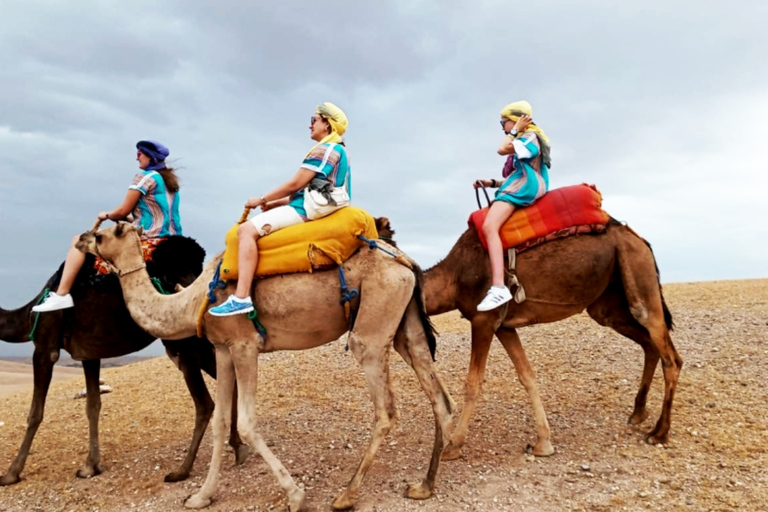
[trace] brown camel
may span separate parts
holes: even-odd
[[[551,241],[523,252],[517,256],[517,274],[526,291],[527,299],[519,304],[512,302],[489,312],[481,313],[476,308],[491,284],[490,262],[474,227],[467,229],[444,259],[425,272],[425,292],[427,313],[433,315],[458,309],[471,323],[472,345],[464,405],[459,422],[443,455],[444,461],[460,457],[484,376],[487,358],[494,333],[498,338],[513,362],[520,380],[532,400],[537,433],[533,453],[539,457],[553,454],[549,426],[539,394],[536,378],[517,333],[519,327],[561,320],[586,310],[593,319],[638,343],[643,349],[645,359],[641,382],[628,423],[636,426],[647,418],[646,399],[658,361],[662,361],[665,389],[661,414],[655,426],[645,437],[650,445],[668,442],[672,404],[682,363],[668,332],[672,329],[672,318],[663,297],[655,259],[649,244],[628,227],[612,219],[604,234],[578,236]],[[387,217],[376,219],[380,236],[391,239],[394,233]]]
[[[287,495],[290,510],[299,510],[306,493],[296,485],[289,473],[271,451],[255,428],[257,367],[258,357],[261,352],[310,349],[336,340],[350,328],[339,300],[339,276],[336,270],[285,275],[257,280],[252,295],[261,321],[268,332],[263,340],[247,316],[214,317],[205,313],[204,330],[215,346],[219,383],[213,424],[214,448],[208,476],[200,491],[185,502],[188,508],[202,508],[209,504],[217,486],[221,455],[235,377],[240,392],[238,429],[241,435],[267,462]],[[356,319],[349,336],[350,351],[362,366],[374,406],[375,422],[369,447],[346,489],[333,503],[334,509],[347,509],[355,504],[361,483],[378,449],[397,418],[389,373],[388,354],[392,345],[415,371],[422,387],[430,399],[435,417],[435,441],[427,475],[421,483],[410,486],[406,495],[411,498],[424,499],[432,493],[454,406],[453,401],[432,369],[431,359],[435,343],[434,335],[422,303],[421,272],[415,262],[410,270],[382,252],[364,248],[342,265],[349,286],[361,290]],[[183,338],[195,334],[197,313],[203,303],[220,258],[214,259],[195,282],[175,295],[160,295],[151,284],[143,265],[136,231],[131,225],[119,224],[112,228],[84,234],[78,246],[81,250],[99,254],[120,270],[120,280],[128,309],[136,322],[153,335],[171,339]],[[231,294],[235,285],[231,284],[225,289],[216,291],[217,302]]]
[[[54,365],[58,360],[62,347],[76,360],[82,361],[87,391],[86,411],[89,423],[89,452],[85,462],[76,473],[78,477],[87,478],[101,473],[98,427],[101,400],[99,390],[100,360],[130,354],[146,347],[156,339],[136,325],[127,311],[117,278],[108,275],[97,284],[88,285],[94,257],[89,256],[72,292],[76,305],[74,309],[40,314],[36,321],[31,309],[41,298],[43,291],[29,303],[19,309],[7,311],[0,308],[0,339],[13,343],[28,342],[34,325],[34,352],[33,356],[34,388],[26,433],[20,449],[5,475],[0,478],[0,486],[18,483],[35,435],[43,418],[44,407]],[[196,413],[194,433],[186,457],[178,469],[165,477],[166,482],[182,481],[189,476],[203,435],[214,409],[214,405],[202,376],[202,370],[216,378],[215,352],[209,340],[193,338],[179,341],[163,340],[167,353],[181,371],[194,402]],[[204,252],[193,240],[180,238],[171,245],[181,244],[178,248],[184,257],[174,257],[172,269],[164,266],[156,259],[152,273],[170,288],[175,284],[188,284],[201,272]],[[244,462],[248,455],[248,448],[233,430],[230,442],[236,452],[238,463]],[[52,288],[56,275],[49,280],[46,288]],[[161,244],[156,251],[166,252]]]

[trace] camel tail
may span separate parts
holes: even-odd
[[[419,265],[413,260],[408,258],[412,266],[412,270],[416,279],[416,285],[414,289],[413,296],[417,304],[419,312],[419,316],[428,344],[433,361],[435,361],[437,339],[436,341],[436,330],[427,313],[424,297],[425,279],[423,271]]]

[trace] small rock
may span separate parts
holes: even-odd
[[[590,471],[590,466],[585,464],[584,464],[580,466],[580,467],[582,471]]]
[[[526,455],[525,460],[528,462],[534,462],[536,458],[535,457],[534,455]]]

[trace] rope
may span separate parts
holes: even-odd
[[[33,326],[28,336],[31,342],[35,340],[34,335],[38,324],[40,313],[36,313]],[[46,287],[38,300],[35,304],[36,306],[43,302],[50,292],[50,288]]]
[[[357,235],[357,238],[363,241],[368,245],[370,250],[378,249],[387,254],[393,257],[397,262],[410,269],[414,269],[411,263],[402,253],[397,254],[390,251],[382,247],[378,244],[376,240],[369,239],[362,235]]]
[[[266,339],[267,332],[265,327],[263,325],[258,319],[257,311],[254,307],[254,310],[246,314],[249,320],[250,319],[254,325],[257,331],[263,339]]]
[[[218,288],[221,289],[226,288],[226,283],[220,279],[220,270],[222,262],[220,261],[208,288],[209,291],[197,312],[196,333],[198,338],[203,338],[203,321],[205,313],[210,303],[216,301],[214,290]]]
[[[155,277],[151,277],[151,280],[158,292],[164,295],[168,295],[171,293],[164,289],[162,285],[161,280]]]
[[[350,301],[360,296],[359,290],[354,288],[350,290],[347,284],[344,272],[342,266],[339,266],[339,277],[341,288],[341,295],[340,304],[344,307],[345,317],[349,324],[349,332],[353,328],[356,316],[356,312],[352,310]],[[345,346],[345,351],[349,351],[349,336],[347,336],[347,342]]]

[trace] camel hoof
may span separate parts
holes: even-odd
[[[424,482],[420,482],[422,483],[409,485],[405,495],[407,498],[421,500],[430,498],[432,495],[432,491]]]
[[[173,472],[168,474],[164,477],[164,482],[169,483],[173,483],[186,480],[189,476],[189,471],[186,472],[182,471]]]
[[[101,474],[103,470],[99,464],[92,466],[83,466],[76,472],[76,476],[79,478],[87,479]]]
[[[246,444],[242,444],[235,448],[236,460],[236,465],[240,465],[244,464],[249,457],[251,452],[250,447]]]
[[[356,504],[357,498],[356,494],[351,493],[345,489],[343,493],[333,501],[332,508],[335,510],[344,510],[352,508]]]
[[[668,442],[668,435],[658,435],[653,433],[646,435],[645,440],[647,444],[654,445],[666,445]]]
[[[547,457],[552,455],[556,452],[552,444],[549,440],[537,442],[535,446],[529,445],[526,448],[526,453],[530,453],[537,457]]]
[[[647,419],[648,415],[647,410],[643,409],[634,411],[632,415],[628,419],[627,423],[630,425],[638,425],[642,423]]]
[[[21,481],[20,475],[14,475],[10,473],[6,473],[0,480],[0,486],[8,486],[13,485]]]
[[[202,498],[199,493],[187,498],[184,504],[185,508],[194,509],[201,509],[207,507],[211,504],[212,500],[209,498]]]
[[[289,494],[288,499],[288,512],[298,512],[303,505],[306,496],[306,492],[302,489],[297,487]]]
[[[458,459],[462,456],[462,448],[457,448],[451,444],[442,452],[441,457],[441,461],[450,461]]]

